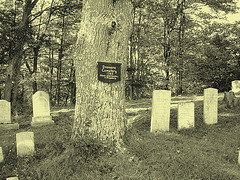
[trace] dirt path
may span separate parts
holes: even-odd
[[[126,102],[126,112],[129,113],[137,113],[140,111],[144,111],[151,110],[151,99],[143,99],[139,100]],[[189,102],[203,101],[204,96],[198,96],[195,95],[191,96],[180,96],[172,97],[171,100],[171,108],[177,108],[177,105],[178,103]],[[75,109],[71,108],[65,109],[67,108],[61,108],[63,109],[52,111],[51,110],[51,114],[54,116],[58,115],[58,113],[64,113],[73,112],[74,114]],[[222,99],[224,95],[223,93],[219,93],[219,99]]]

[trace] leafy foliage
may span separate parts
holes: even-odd
[[[142,1],[135,12],[137,17],[141,16],[141,24],[136,23],[134,35],[138,40],[132,44],[137,47],[140,53],[136,59],[135,64],[139,64],[139,60],[141,65],[135,72],[137,75],[139,70],[141,75],[140,80],[144,82],[144,87],[141,88],[143,97],[151,93],[153,89],[165,89],[167,84],[167,89],[170,89],[174,94],[183,93],[187,94],[192,93],[200,93],[206,87],[213,87],[217,88],[221,91],[225,91],[230,89],[231,81],[238,78],[238,74],[239,44],[236,40],[240,37],[236,33],[239,28],[239,23],[232,24],[216,23],[213,20],[218,17],[203,10],[202,6],[207,6],[216,11],[220,11],[226,13],[235,11],[235,4],[232,0],[223,2],[217,1],[177,1],[173,0],[169,1],[160,1],[153,0],[149,1]],[[140,32],[140,36],[136,35]]]
[[[215,87],[222,91],[229,90],[231,81],[239,78],[238,62],[240,57],[239,32],[239,21],[234,24],[215,23],[214,19],[218,16],[203,10],[203,7],[208,7],[217,12],[227,13],[236,11],[236,4],[231,0],[226,1],[184,0],[179,1],[175,0],[168,1],[150,0],[132,0],[134,7],[134,25],[130,43],[130,52],[128,62],[128,80],[126,86],[126,95],[131,98],[150,97],[153,89],[169,89],[175,94],[200,93],[204,87]],[[0,13],[0,90],[1,98],[5,97],[7,92],[17,93],[17,99],[18,103],[22,102],[31,103],[31,95],[38,90],[43,90],[49,92],[52,105],[75,104],[75,80],[74,59],[75,43],[77,38],[78,26],[81,20],[82,0],[63,0],[13,1],[1,0]],[[23,21],[25,10],[24,8],[27,2],[35,3],[29,15],[29,20],[24,26]],[[12,71],[20,80],[13,78],[11,90],[7,90],[7,74]],[[11,70],[13,59],[18,53],[21,60],[16,61],[14,67],[21,67],[17,72],[17,68]],[[19,42],[23,42],[23,49],[19,51]],[[26,34],[24,38],[20,35],[24,32]],[[15,87],[19,88],[13,91]]]

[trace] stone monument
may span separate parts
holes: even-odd
[[[152,105],[151,124],[151,132],[160,131],[169,131],[170,121],[170,113],[171,95],[171,91],[167,90],[154,90],[153,92]]]
[[[16,136],[17,153],[18,156],[27,156],[31,155],[30,156],[34,154],[35,150],[34,145],[34,133],[32,132],[19,132],[21,133],[17,133]]]
[[[239,94],[240,92],[240,80],[235,80],[233,81],[232,82],[232,90],[235,94]]]
[[[5,100],[0,100],[0,129],[18,129],[19,127],[18,123],[12,123],[11,116],[11,103]]]
[[[51,115],[50,117],[50,109],[49,96],[46,92],[42,91],[39,91],[34,94],[32,99],[33,107],[33,115],[31,125],[34,126],[44,125],[48,124],[52,124],[55,122],[52,119]]]
[[[207,124],[214,124],[218,122],[218,89],[210,88],[206,88],[208,89],[204,89],[204,107],[203,111],[204,117],[204,122]]]
[[[18,180],[18,177],[10,177],[5,180]]]
[[[0,100],[0,123],[11,123],[11,103],[5,100]]]
[[[240,149],[238,152],[238,164],[240,164]]]
[[[2,147],[0,147],[0,163],[3,162],[4,158],[3,154]]]
[[[188,102],[186,103],[179,103],[178,106],[178,130],[185,128],[189,128],[194,127],[194,103],[192,102]]]

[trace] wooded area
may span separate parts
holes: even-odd
[[[240,159],[239,143],[240,77],[240,20],[233,22],[226,22],[227,13],[239,13],[240,0],[87,0],[0,0],[0,148],[0,179],[16,178],[25,179],[168,179],[240,179],[239,169]]]
[[[217,88],[221,91],[228,91],[232,80],[239,79],[240,41],[239,21],[232,24],[213,21],[217,16],[221,12],[229,13],[235,11],[236,7],[233,0],[224,1],[210,0],[211,1],[199,0],[132,0],[132,31],[129,41],[125,92],[127,99],[136,99],[144,97],[150,97],[153,89],[169,89],[175,94],[201,93],[204,87],[212,87]],[[76,89],[74,61],[78,55],[82,55],[80,50],[75,51],[78,30],[81,22],[82,0],[1,0],[0,11],[0,69],[1,73],[0,80],[0,99],[5,99],[12,102],[14,109],[21,113],[26,105],[30,105],[32,94],[39,90],[43,90],[49,93],[51,105],[64,105],[75,104]],[[111,19],[108,30],[110,34],[116,32],[114,21]],[[202,7],[209,7],[213,10],[209,13],[203,11]],[[114,4],[118,1],[108,1]]]

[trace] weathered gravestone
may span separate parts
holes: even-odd
[[[2,147],[0,147],[0,163],[3,162],[4,158],[3,154]]]
[[[232,81],[232,91],[236,94],[240,93],[240,80],[236,80]]]
[[[240,164],[240,149],[238,152],[238,164]]]
[[[178,128],[179,130],[185,128],[189,128],[194,127],[194,103],[192,102],[189,102],[185,103],[179,103],[178,106]]]
[[[5,180],[18,180],[18,177],[10,177]]]
[[[11,120],[11,103],[5,100],[0,100],[0,130],[17,129],[19,129],[19,124],[17,123],[12,123]]]
[[[218,89],[210,88],[206,88],[208,89],[204,89],[204,107],[203,111],[204,115],[204,122],[207,124],[214,124],[218,122]]]
[[[224,97],[222,101],[222,103],[225,103],[228,108],[232,108],[238,106],[239,106],[240,102],[240,98],[235,96],[234,92],[232,91],[228,92],[224,92]]]
[[[17,155],[20,156],[27,156],[31,155],[30,156],[34,154],[35,150],[34,145],[34,133],[32,132],[19,132],[21,133],[17,133],[16,136],[17,151]]]
[[[152,105],[151,124],[151,132],[162,131],[169,131],[170,119],[170,113],[171,95],[171,91],[165,90],[154,90],[153,92]]]
[[[0,123],[11,123],[11,103],[5,100],[0,100]]]
[[[46,92],[42,91],[37,91],[33,96],[32,103],[33,101],[33,115],[31,125],[34,126],[44,125],[48,124],[52,124],[55,122],[52,119],[51,115],[50,117],[50,111],[49,96]]]

